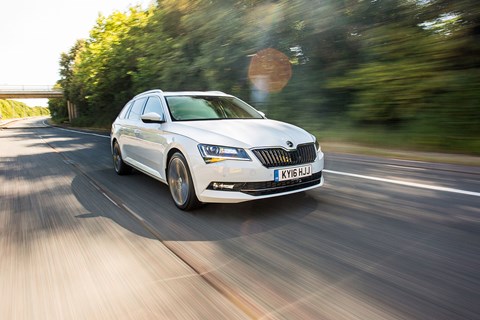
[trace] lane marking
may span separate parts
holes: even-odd
[[[99,134],[84,132],[79,131],[75,130],[67,129],[56,127],[57,129],[65,131],[77,133],[86,135],[90,135],[99,137],[106,138],[110,139],[110,136],[103,135]]]
[[[327,173],[335,174],[354,177],[364,179],[375,181],[383,182],[400,185],[425,189],[439,191],[461,194],[473,196],[480,197],[480,192],[475,192],[471,191],[452,188],[417,183],[397,180],[375,177],[368,176],[350,173],[330,170],[324,169],[323,171]],[[110,138],[110,136],[102,135],[93,133],[83,132],[75,130],[61,128],[57,127],[57,129],[81,134],[88,135],[96,136],[104,138]],[[132,213],[132,214],[141,219],[140,217],[128,208],[126,209]]]
[[[120,208],[120,206],[112,199],[105,193],[103,192],[101,192],[104,197],[105,197],[112,203],[116,206]]]
[[[455,193],[480,197],[480,193],[476,192],[458,189],[445,187],[417,183],[404,181],[390,179],[375,177],[368,176],[350,173],[330,170],[326,170],[322,170],[327,173],[348,176],[376,181],[407,186],[425,189]]]
[[[122,202],[123,207],[131,214],[136,218],[141,221],[141,222],[146,223],[146,221],[134,211],[128,207],[123,203]]]

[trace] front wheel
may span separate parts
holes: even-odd
[[[181,153],[177,152],[170,159],[168,167],[168,184],[170,192],[175,204],[180,210],[190,210],[200,206],[201,203],[196,196],[190,171],[185,157]]]
[[[131,173],[132,172],[132,168],[126,164],[124,163],[118,143],[115,140],[113,148],[112,153],[114,168],[117,174],[120,175],[126,175]]]

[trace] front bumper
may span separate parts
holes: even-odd
[[[262,190],[263,191],[255,190],[258,194],[254,195],[238,191],[226,191],[210,190],[208,189],[201,193],[201,195],[197,195],[200,201],[208,203],[208,202],[223,203],[235,203],[248,201],[269,198],[291,194],[316,188],[322,186],[324,183],[324,179],[325,178],[321,177],[317,184],[305,184],[298,188],[292,187],[291,188],[277,189],[278,193],[272,192],[272,189]]]
[[[228,160],[217,163],[207,164],[201,158],[201,161],[193,161],[196,163],[192,167],[192,174],[198,199],[203,202],[233,203],[268,198],[285,195],[312,189],[323,185],[324,181],[322,173],[324,165],[324,153],[318,152],[315,161],[311,163],[312,169],[312,175],[298,179],[276,182],[274,180],[274,170],[283,168],[265,168],[256,157],[252,156],[252,161],[242,161]]]
[[[220,183],[216,182],[212,182],[207,188],[209,190],[240,192],[254,196],[270,195],[303,189],[311,186],[315,186],[321,183],[322,173],[321,171],[310,176],[296,179],[278,182],[273,181],[251,182],[243,182],[239,183],[231,182],[224,182]]]

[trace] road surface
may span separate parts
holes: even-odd
[[[46,126],[44,119],[10,122],[0,133],[0,319],[377,319],[480,319],[480,168],[394,160],[338,154],[326,155],[325,187],[290,196],[231,205],[211,204],[191,213],[176,210],[166,186],[140,173],[119,177],[113,170],[108,137]]]

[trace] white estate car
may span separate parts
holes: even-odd
[[[111,136],[111,145],[115,171],[120,175],[127,174],[134,168],[168,185],[175,205],[182,210],[192,209],[203,202],[232,203],[284,195],[315,188],[323,184],[322,172],[324,165],[324,156],[315,137],[301,128],[282,122],[266,119],[263,114],[236,97],[220,92],[164,92],[160,90],[150,90],[136,96],[126,104],[112,125]]]

